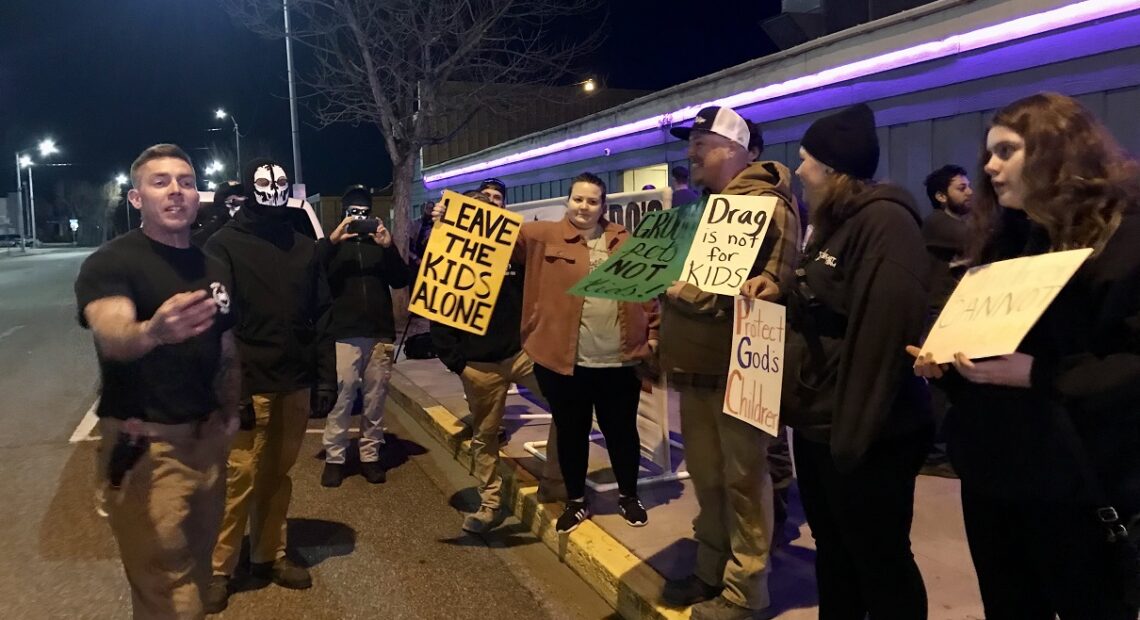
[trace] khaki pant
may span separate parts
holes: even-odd
[[[149,451],[131,469],[117,490],[108,488],[107,466],[123,422],[107,418],[101,419],[99,425],[101,437],[97,474],[106,512],[131,589],[133,617],[139,619],[188,619],[204,617],[201,596],[210,579],[210,557],[223,512],[225,451],[227,444],[219,417],[215,415],[203,424],[171,425],[150,441]]]
[[[344,464],[349,443],[349,429],[358,385],[362,388],[363,403],[360,419],[359,453],[361,462],[378,462],[379,450],[384,442],[383,414],[392,368],[393,345],[374,338],[349,338],[335,342],[338,386],[338,398],[326,421],[323,439],[326,463]]]
[[[253,395],[252,401],[255,417],[255,429],[238,431],[229,452],[224,517],[213,555],[212,565],[214,574],[232,576],[236,567],[243,534],[248,526],[250,537],[250,562],[255,563],[272,562],[285,556],[286,540],[286,516],[291,497],[292,483],[289,472],[297,459],[304,436],[310,409],[310,389],[304,389],[291,392]]]
[[[502,480],[498,470],[500,445],[499,432],[505,409],[505,402],[510,384],[515,383],[527,388],[534,396],[542,396],[533,372],[533,363],[525,352],[521,351],[514,356],[498,362],[468,362],[460,376],[472,416],[472,455],[471,472],[480,482],[480,493],[482,506],[495,510],[500,509]],[[543,478],[545,483],[561,486],[562,477],[558,462],[554,424],[550,424]]]
[[[723,596],[732,603],[751,609],[762,609],[769,605],[767,581],[773,524],[772,485],[768,471],[767,450],[771,437],[759,429],[722,413],[724,389],[678,384],[683,438],[687,465],[699,504],[699,512],[694,521],[694,535],[698,543],[696,575],[710,585],[724,584]]]

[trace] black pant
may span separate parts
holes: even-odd
[[[859,466],[852,472],[842,473],[837,470],[828,444],[808,441],[797,432],[794,437],[794,456],[804,512],[816,544],[816,572],[821,620],[863,620],[868,612],[873,620],[922,620],[927,618],[927,599],[924,583],[911,551],[910,538],[916,477],[929,447],[932,430],[928,429],[880,442],[870,449]]]
[[[636,419],[640,398],[640,380],[632,367],[598,368],[575,367],[573,376],[566,376],[535,364],[535,376],[550,407],[557,433],[558,455],[568,496],[571,500],[584,497],[593,414],[597,415],[598,425],[604,436],[613,471],[622,495],[636,496],[640,454],[640,446]]]
[[[979,583],[987,620],[1052,620],[1057,614],[1063,620],[1137,620],[1137,610],[1128,608],[1121,600],[1120,583],[1112,573],[1104,529],[1096,522],[1094,508],[1053,502],[1001,500],[969,492],[963,484],[962,502],[968,541]]]

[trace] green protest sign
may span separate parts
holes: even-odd
[[[644,302],[655,298],[680,277],[690,247],[706,204],[702,201],[659,211],[651,211],[644,214],[632,237],[626,241],[618,251],[569,290],[571,295],[612,299],[621,301]]]

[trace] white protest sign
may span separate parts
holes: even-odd
[[[778,435],[786,329],[786,309],[782,305],[737,296],[734,302],[733,341],[730,365],[723,405],[723,412],[756,427],[773,436]]]
[[[709,199],[684,265],[681,278],[706,292],[733,296],[737,294],[749,275],[778,202],[777,198],[770,196],[711,195]]]
[[[1092,253],[1092,249],[1081,249],[1007,260],[972,268],[967,272],[944,307],[923,346],[923,353],[933,353],[935,363],[951,363],[958,351],[973,359],[1011,354],[1016,351],[1022,340],[1080,266]]]

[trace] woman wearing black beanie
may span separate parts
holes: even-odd
[[[859,105],[815,121],[805,134],[800,152],[803,162],[796,172],[804,187],[813,226],[788,304],[788,334],[783,392],[782,420],[794,429],[794,456],[805,514],[817,546],[816,570],[821,620],[858,618],[925,619],[928,613],[925,587],[909,546],[915,481],[933,434],[925,382],[914,376],[904,346],[922,335],[926,313],[926,255],[913,199],[903,188],[871,180],[878,165],[879,149],[873,113],[866,105]]]

